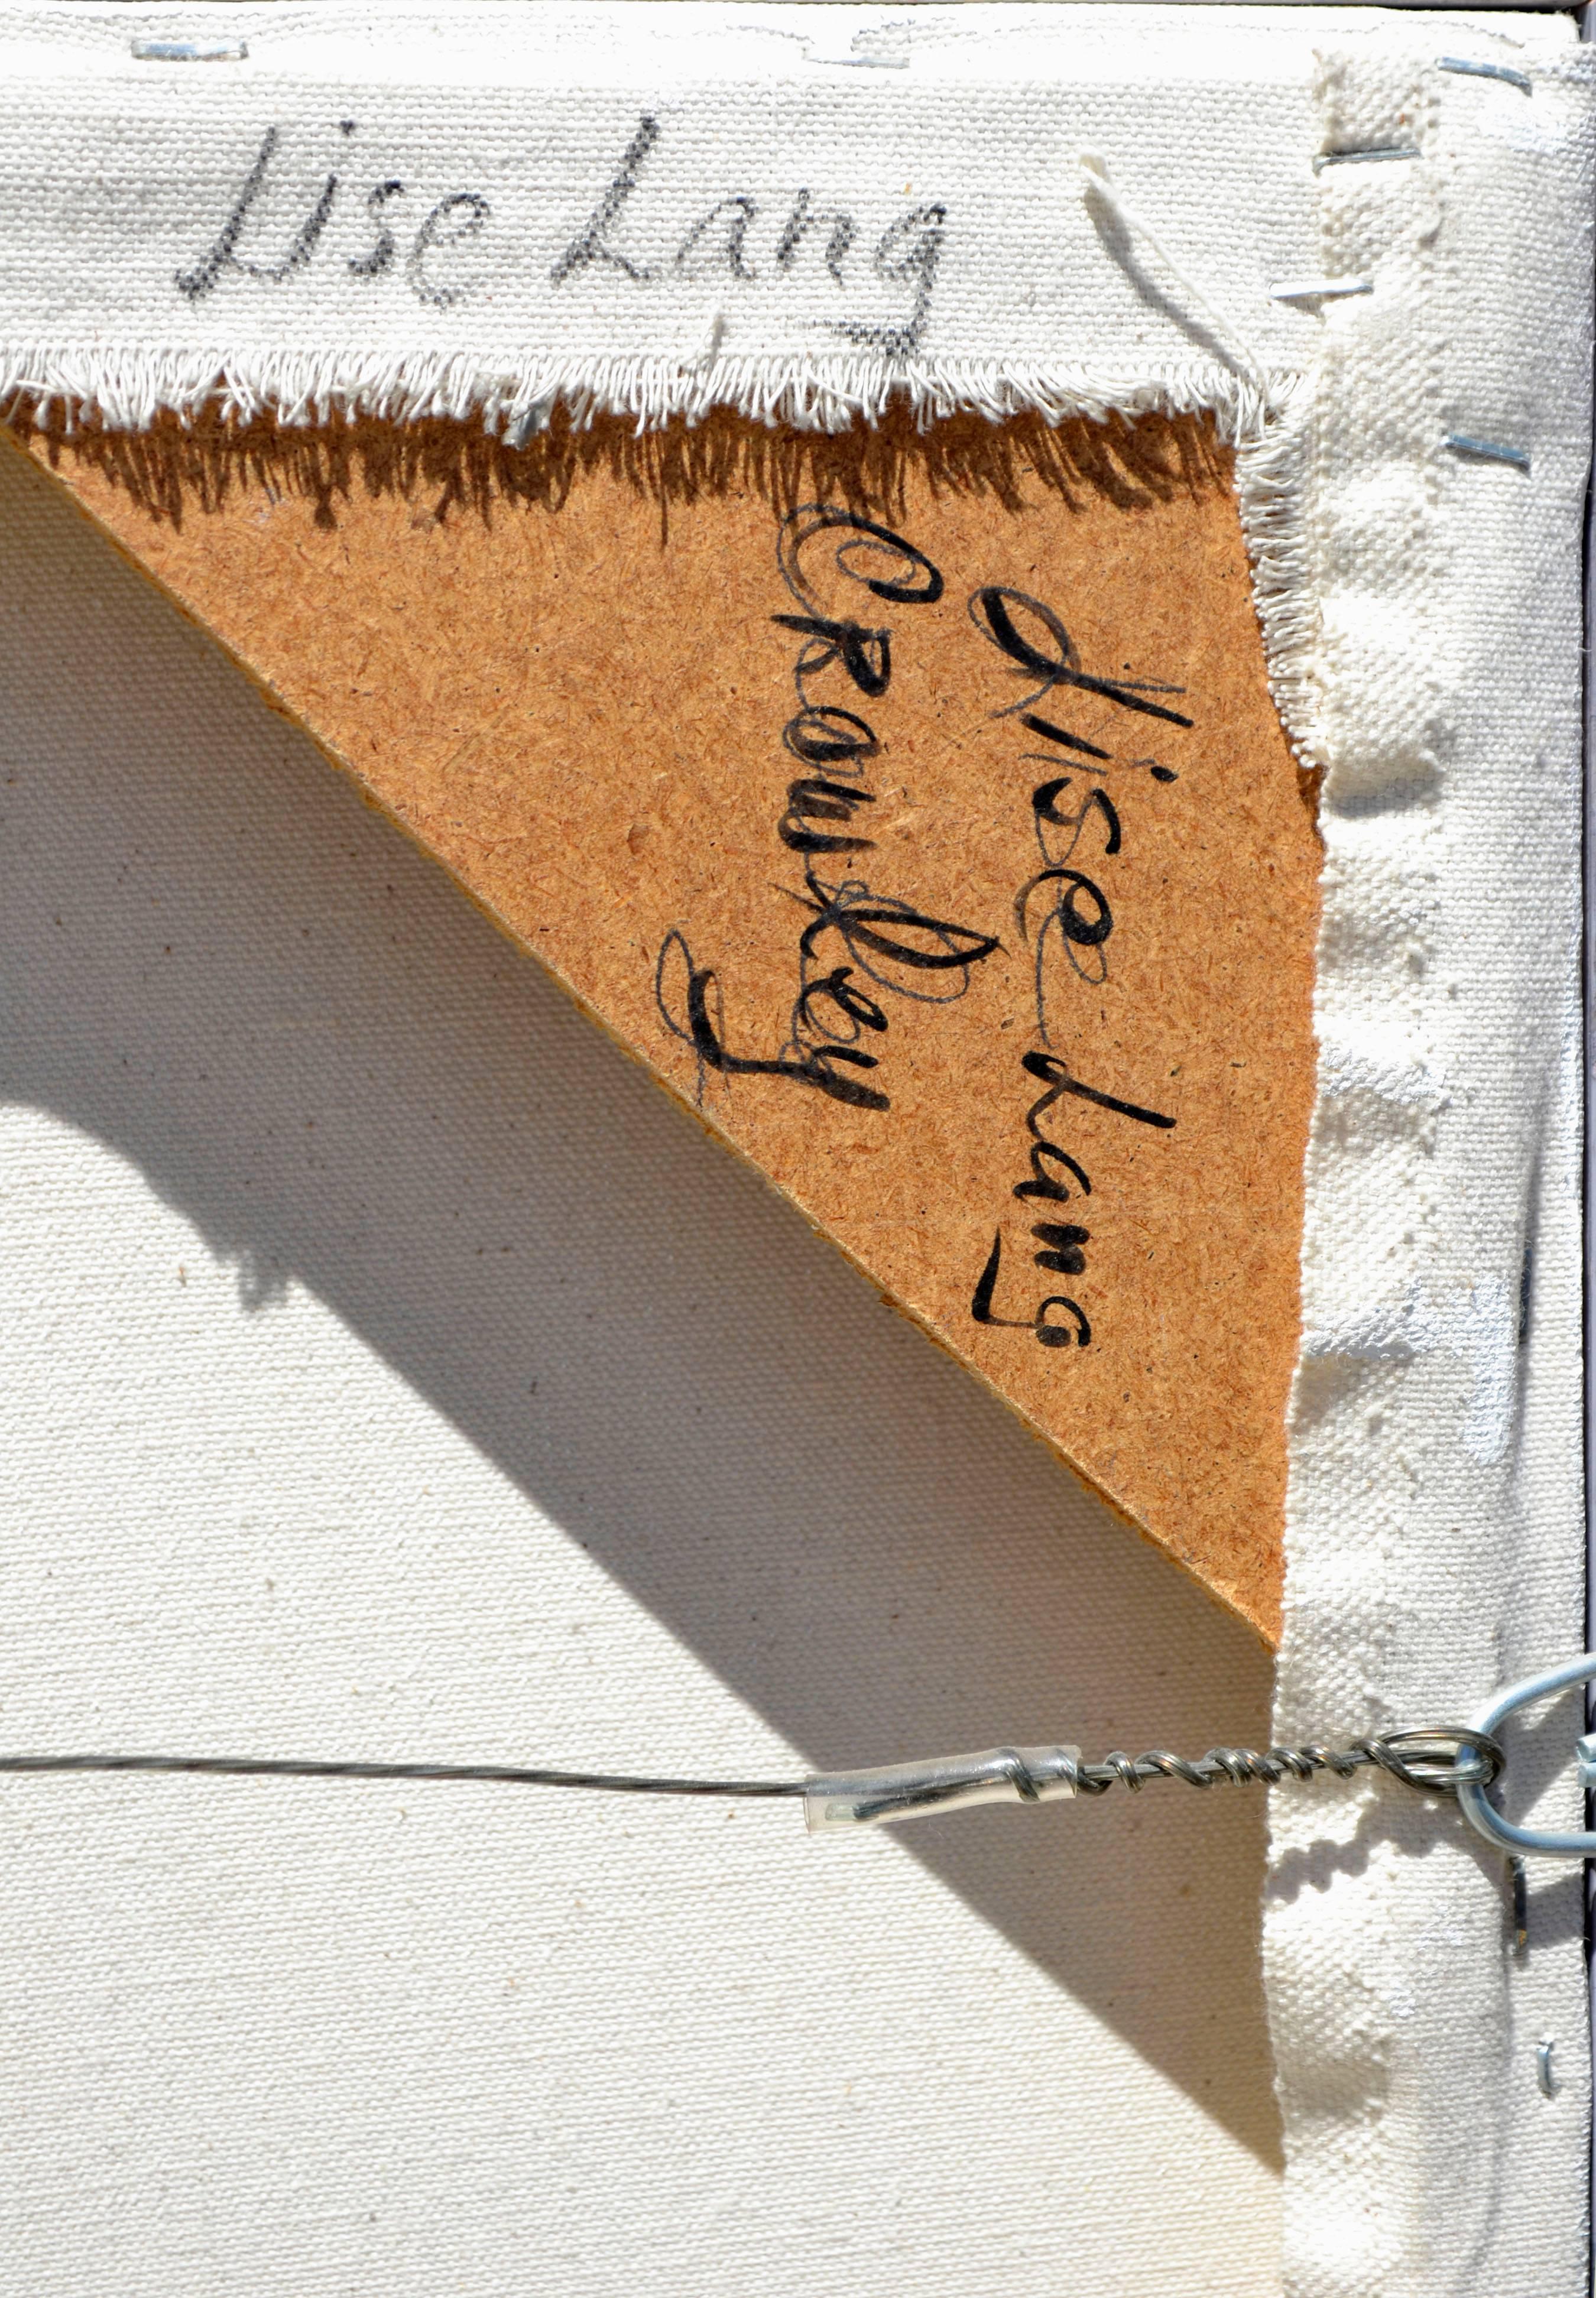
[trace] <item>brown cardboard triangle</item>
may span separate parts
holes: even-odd
[[[691,1112],[762,1170],[897,1305],[1016,1409],[1112,1506],[1269,1636],[1278,1626],[1286,1395],[1297,1343],[1302,1159],[1312,1087],[1311,969],[1319,858],[1311,802],[1271,706],[1227,459],[1199,424],[889,427],[838,439],[773,432],[730,417],[647,437],[616,424],[553,431],[517,451],[451,424],[15,435],[137,563]]]

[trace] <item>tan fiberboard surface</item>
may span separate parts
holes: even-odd
[[[1269,1637],[1277,1630],[1287,1389],[1297,1341],[1302,1156],[1312,1088],[1311,964],[1319,861],[1311,805],[1270,705],[1227,462],[1199,425],[900,428],[836,440],[771,433],[730,417],[659,437],[558,430],[517,453],[453,425],[21,438],[94,516],[360,783],[685,1102],[773,1179],[884,1291],[1009,1401],[1113,1505]]]

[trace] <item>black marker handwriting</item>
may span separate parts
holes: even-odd
[[[390,201],[403,194],[406,187],[400,179],[392,179],[375,186],[368,195],[367,211],[378,236],[368,255],[349,259],[349,269],[357,276],[375,277],[392,265],[397,244],[394,234],[385,219],[385,210]]]
[[[1057,802],[1063,790],[1071,787],[1072,778],[1062,775],[1038,786],[1031,794],[1031,806],[1046,864],[1070,861],[1091,813],[1099,814],[1106,834],[1103,851],[1107,857],[1119,854],[1122,841],[1122,828],[1119,812],[1105,791],[1098,788],[1088,789],[1079,807],[1072,813],[1059,812]],[[1050,854],[1046,833],[1046,826],[1072,829],[1074,834],[1062,856]]]
[[[1060,672],[1062,682],[1082,690],[1101,696],[1130,711],[1142,713],[1184,729],[1190,729],[1195,722],[1184,715],[1148,700],[1144,694],[1123,683],[1101,680],[1072,667]]]
[[[994,1298],[1002,1264],[1002,1234],[998,1230],[972,1298],[972,1318],[980,1325],[1031,1330],[1039,1345],[1055,1349],[1073,1345],[1084,1349],[1091,1344],[1092,1329],[1085,1311],[1071,1296],[1050,1295],[1042,1301],[1031,1318],[1008,1318],[995,1312]],[[1069,1323],[1051,1320],[1049,1311],[1059,1309],[1068,1312]],[[1054,1265],[1054,1256],[1039,1254],[1034,1257],[1039,1266]]]
[[[1031,1137],[1030,1151],[1030,1178],[1012,1188],[1014,1198],[1064,1205],[1074,1194],[1091,1195],[1092,1185],[1081,1164],[1044,1129],[1043,1121],[1059,1103],[1071,1096],[1155,1129],[1172,1130],[1176,1119],[1084,1083],[1059,1055],[1030,1051],[1021,1057],[1021,1069],[1046,1088],[1026,1112],[1025,1126]],[[1051,1349],[1090,1346],[1093,1334],[1087,1313],[1073,1297],[1057,1294],[1046,1296],[1030,1318],[1005,1317],[996,1310],[995,1299],[1003,1261],[1003,1236],[999,1228],[972,1296],[971,1314],[976,1324],[1032,1331],[1038,1343]],[[1090,1231],[1079,1222],[1049,1219],[1034,1223],[1030,1235],[1041,1249],[1031,1254],[1033,1265],[1046,1273],[1076,1277],[1086,1274]],[[1053,1310],[1067,1312],[1054,1319]]]
[[[1077,980],[1098,988],[1109,979],[1108,941],[1116,923],[1107,892],[1072,863],[1089,821],[1102,828],[1104,857],[1118,856],[1125,840],[1121,817],[1104,784],[1115,754],[1032,707],[1056,690],[1068,688],[1098,696],[1120,707],[1161,718],[1184,730],[1193,727],[1190,717],[1145,698],[1151,693],[1178,693],[1183,690],[1161,681],[1103,679],[1082,670],[1075,645],[1060,615],[1047,602],[1007,584],[986,584],[971,593],[966,608],[973,625],[1027,682],[1028,690],[1016,700],[993,709],[993,717],[1018,716],[1021,726],[1065,753],[1072,772],[1053,774],[1031,791],[1032,817],[1042,867],[1021,887],[1014,903],[1020,936],[1033,947],[1033,988],[1038,1033],[1044,1046],[1051,1043],[1046,995],[1049,948],[1062,951]],[[1130,761],[1163,784],[1178,780],[1176,771],[1151,757]],[[1095,777],[1077,806],[1060,805],[1079,774]],[[1021,762],[1063,764],[1049,753],[1021,752]],[[1047,897],[1033,939],[1032,903],[1039,894]]]
[[[1115,922],[1107,899],[1097,884],[1084,873],[1069,867],[1048,867],[1035,874],[1021,889],[1015,900],[1016,922],[1023,940],[1030,940],[1029,908],[1032,897],[1040,889],[1049,889],[1048,905],[1034,944],[1034,991],[1038,1032],[1045,1044],[1050,1042],[1046,1023],[1045,968],[1049,933],[1056,934],[1078,978],[1091,986],[1099,986],[1108,976],[1106,945]]]
[[[842,293],[856,312],[859,290],[868,278],[909,298],[906,309],[881,321],[853,317],[821,320],[832,332],[897,361],[918,351],[929,320],[946,234],[947,211],[939,203],[916,207],[886,223],[865,267],[854,214],[819,203],[806,185],[766,207],[746,188],[708,184],[683,215],[683,186],[649,163],[666,132],[654,111],[643,110],[604,187],[571,238],[560,223],[549,252],[533,257],[555,289],[591,270],[608,273],[657,296],[673,278],[722,279],[731,291],[774,274],[810,295]],[[364,250],[346,244],[333,259],[346,277],[376,282],[401,275],[421,302],[446,309],[472,290],[441,280],[426,262],[430,252],[482,232],[490,205],[481,190],[441,186],[442,199],[423,192],[392,171],[349,185],[347,162],[325,173],[300,222],[275,253],[244,253],[245,239],[271,236],[268,217],[290,128],[275,122],[264,127],[219,231],[203,254],[172,275],[178,292],[192,303],[204,300],[228,277],[280,285],[326,253],[329,225],[340,199],[360,201],[373,229]],[[546,227],[542,217],[513,218],[494,193],[495,236],[473,284],[486,285],[486,270],[525,262],[530,234]],[[398,208],[414,192],[426,210],[401,266]],[[335,123],[344,139],[357,135],[356,120]],[[677,157],[685,164],[698,156],[685,145]]]
[[[406,278],[419,300],[438,308],[447,308],[460,299],[461,290],[435,283],[426,275],[424,266],[430,250],[459,243],[480,233],[491,212],[488,202],[479,194],[462,192],[439,202],[421,225],[406,265]]]
[[[815,914],[799,937],[799,953],[806,964],[813,961],[825,935],[835,933],[859,970],[882,988],[915,1002],[939,1004],[952,1002],[966,991],[971,968],[993,954],[1001,945],[996,937],[929,915],[904,899],[876,895],[862,880],[826,885],[811,868],[805,874],[806,895],[790,897]],[[937,988],[901,975],[951,974],[949,986]]]
[[[788,787],[788,807],[778,823],[778,836],[793,851],[805,854],[862,852],[872,847],[875,840],[845,831],[840,833],[814,830],[810,825],[815,822],[851,823],[856,808],[875,804],[873,793],[817,776],[797,777]]]
[[[972,968],[1000,946],[996,938],[922,912],[906,901],[876,894],[861,880],[828,884],[810,868],[805,875],[806,895],[791,897],[814,914],[798,938],[799,984],[790,1013],[788,1038],[773,1056],[735,1054],[727,1046],[719,1002],[714,969],[699,965],[681,929],[673,930],[659,951],[655,983],[656,1006],[670,1034],[692,1046],[700,1068],[727,1076],[765,1076],[791,1079],[849,1105],[884,1111],[891,1105],[887,1094],[832,1066],[872,1070],[879,1060],[858,1047],[861,1031],[886,1032],[888,1013],[856,977],[896,996],[919,1003],[943,1004],[964,995]],[[833,934],[852,963],[833,962],[835,952],[822,946]],[[919,976],[947,977],[933,984]]]
[[[831,1064],[839,1062],[867,1070],[877,1067],[876,1059],[846,1044],[806,1045],[799,1054],[762,1058],[734,1055],[724,1044],[724,1020],[709,1012],[710,995],[719,988],[713,969],[699,967],[680,929],[670,932],[661,947],[656,971],[656,1005],[669,1032],[692,1046],[702,1073],[707,1068],[719,1074],[787,1078],[815,1087],[831,1099],[867,1109],[885,1110],[890,1106],[888,1095],[857,1079],[838,1072]],[[684,973],[685,1028],[677,1018],[666,974],[674,962]],[[885,1027],[884,1017],[865,1026]]]
[[[783,746],[805,765],[826,766],[828,773],[801,775],[788,784],[788,808],[778,826],[778,835],[792,850],[802,853],[866,851],[875,841],[860,836],[812,831],[807,825],[813,822],[848,822],[856,808],[876,803],[872,791],[832,779],[837,773],[863,774],[863,761],[876,756],[881,747],[871,726],[856,714],[835,706],[805,705],[782,731]]]
[[[839,507],[818,503],[796,507],[784,517],[778,534],[777,564],[788,589],[807,614],[824,615],[825,604],[813,588],[814,578],[806,572],[806,550],[817,535],[836,534],[843,537],[832,555],[835,568],[882,600],[897,604],[936,604],[945,593],[943,574],[923,552],[889,528]],[[872,562],[884,558],[887,571],[871,573]]]
[[[973,969],[1001,947],[998,937],[931,913],[913,901],[878,890],[863,878],[822,876],[816,857],[860,854],[874,845],[854,823],[877,800],[863,777],[882,746],[873,725],[855,709],[815,699],[810,689],[823,672],[839,669],[865,699],[885,696],[892,677],[891,626],[862,624],[845,612],[849,587],[898,608],[935,603],[945,594],[942,574],[925,554],[893,529],[832,504],[796,506],[781,522],[776,541],[777,568],[798,613],[776,614],[771,620],[802,641],[792,672],[798,708],[781,730],[782,747],[806,770],[790,781],[776,833],[785,847],[806,857],[802,892],[776,889],[807,913],[797,943],[798,977],[784,1040],[773,1055],[733,1053],[728,1044],[716,973],[696,961],[682,928],[674,929],[659,951],[655,977],[656,1004],[666,1029],[694,1049],[701,1095],[707,1074],[781,1077],[854,1106],[883,1111],[891,1106],[887,1094],[858,1074],[881,1065],[862,1041],[889,1029],[888,996],[922,1004],[946,1004],[966,994]]]
[[[1016,1201],[1059,1208],[1093,1194],[1086,1169],[1054,1134],[1064,1105],[1075,1101],[1161,1132],[1174,1129],[1174,1116],[1086,1082],[1050,1045],[1045,977],[1051,937],[1082,982],[1099,988],[1108,977],[1107,945],[1116,925],[1108,894],[1076,861],[1088,831],[1104,861],[1121,855],[1126,838],[1120,807],[1104,785],[1116,762],[1112,752],[1038,711],[1033,706],[1066,688],[1095,695],[1123,709],[1190,730],[1193,721],[1147,695],[1181,691],[1162,682],[1101,679],[1085,672],[1063,618],[1046,602],[1008,585],[987,584],[972,593],[966,609],[974,626],[1026,682],[1025,694],[990,713],[996,718],[1017,715],[1027,732],[1053,746],[1047,752],[1021,752],[1021,758],[1071,769],[1052,773],[1030,792],[1032,827],[1043,865],[1019,888],[1013,909],[1021,938],[1033,946],[1037,1031],[1043,1048],[1021,1055],[1022,1070],[1045,1088],[1025,1113],[1030,1173],[1011,1189]],[[1039,1345],[1053,1349],[1091,1345],[1092,1326],[1079,1302],[1061,1293],[1046,1295],[1030,1318],[1001,1314],[996,1303],[1005,1247],[1000,1226],[972,1294],[971,1315],[977,1324],[1031,1331]],[[1032,1264],[1048,1276],[1085,1277],[1091,1233],[1082,1221],[1054,1217],[1031,1225]],[[1178,778],[1162,760],[1143,756],[1129,762],[1166,785]],[[1043,905],[1039,926],[1033,926],[1033,904]]]
[[[842,262],[853,243],[856,232],[853,218],[841,211],[812,209],[810,191],[806,187],[798,192],[790,215],[776,245],[774,259],[778,268],[785,271],[794,265],[809,230],[830,227],[824,258],[826,269],[839,286],[845,285]]]
[[[268,265],[241,258],[236,251],[244,226],[263,188],[280,139],[277,126],[269,127],[232,209],[211,249],[196,266],[175,275],[178,290],[191,302],[199,302],[212,291],[225,272],[235,271],[257,280],[278,281],[309,262],[332,212],[340,178],[330,172],[317,200],[280,260]]]
[[[934,604],[944,593],[943,576],[932,562],[893,530],[835,506],[806,503],[786,514],[777,533],[777,562],[785,587],[803,613],[774,615],[773,622],[803,638],[792,674],[799,708],[782,731],[783,746],[805,766],[824,768],[823,774],[805,773],[790,781],[778,834],[790,849],[805,854],[863,852],[875,842],[848,828],[857,809],[875,804],[874,793],[862,785],[864,762],[879,755],[881,743],[870,722],[848,708],[810,700],[809,684],[832,665],[839,666],[857,690],[872,700],[886,694],[892,676],[890,627],[867,626],[834,610],[844,601],[831,593],[845,585],[863,586],[874,597],[892,605]],[[832,542],[829,572],[816,541],[823,536]],[[815,823],[843,825],[839,830],[816,829]]]
[[[1096,1088],[1075,1077],[1063,1059],[1056,1054],[1030,1050],[1021,1057],[1021,1066],[1028,1074],[1045,1083],[1048,1089],[1033,1106],[1027,1121],[1042,1115],[1063,1097],[1071,1096],[1151,1128],[1166,1130],[1175,1128],[1177,1119]]]
[[[994,715],[1026,714],[1060,684],[1099,696],[1127,710],[1141,713],[1189,730],[1192,719],[1162,705],[1151,702],[1139,682],[1112,682],[1087,674],[1079,666],[1076,649],[1060,617],[1042,601],[1007,585],[985,585],[972,594],[968,609],[975,627],[1022,672],[1041,680],[1036,689]],[[1052,653],[1024,633],[1016,619],[1016,613],[1038,622],[1053,642]],[[1033,730],[1077,748],[1085,747],[1056,727],[1021,716]],[[1179,691],[1159,684],[1154,690]]]
[[[1073,751],[1092,758],[1107,761],[1112,754],[1073,733],[1067,732],[1038,715],[1027,711],[1021,714],[1021,723],[1032,732]]]
[[[557,285],[595,264],[615,269],[634,282],[643,282],[654,277],[650,268],[610,246],[607,236],[636,188],[639,170],[660,136],[659,123],[645,112],[608,186],[587,221],[550,270],[550,281]]]
[[[745,251],[748,232],[758,211],[755,201],[747,194],[732,194],[718,202],[688,232],[674,256],[674,269],[694,277],[694,260],[699,258],[698,272],[724,266],[732,278],[750,281],[758,276],[747,261]],[[721,230],[718,246],[711,237],[719,226]]]
[[[802,651],[798,661],[800,680],[839,662],[855,685],[868,697],[878,698],[886,691],[890,681],[890,632],[888,628],[870,629],[852,622],[837,621],[816,616],[775,615],[771,621],[815,641]]]
[[[896,359],[906,359],[918,349],[929,314],[930,300],[942,251],[947,210],[941,203],[930,203],[901,218],[885,231],[874,254],[873,268],[878,277],[891,283],[914,281],[914,299],[908,317],[895,326],[869,325],[855,322],[833,323],[834,331],[858,343]]]
[[[1067,1171],[1081,1195],[1092,1194],[1091,1181],[1081,1164],[1043,1130],[1041,1120],[1060,1097],[1051,1090],[1037,1100],[1026,1112],[1025,1126],[1032,1139],[1029,1153],[1031,1178],[1013,1186],[1012,1194],[1017,1199],[1062,1203],[1071,1202],[1071,1189],[1060,1175]],[[1050,1174],[1044,1169],[1050,1163],[1061,1169],[1061,1172]]]

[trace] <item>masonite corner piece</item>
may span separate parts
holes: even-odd
[[[555,426],[517,451],[452,423],[12,434],[288,715],[690,1109],[764,1172],[897,1305],[1010,1404],[1115,1509],[1269,1639],[1278,1633],[1286,1399],[1297,1348],[1302,1158],[1314,1084],[1311,992],[1319,854],[1311,809],[1270,701],[1228,459],[1200,422],[895,426],[832,436],[774,432],[725,413],[689,432]]]

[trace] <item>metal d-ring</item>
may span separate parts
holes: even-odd
[[[1586,1830],[1555,1831],[1525,1828],[1505,1819],[1489,1801],[1485,1787],[1474,1781],[1459,1785],[1456,1797],[1462,1812],[1478,1831],[1513,1857],[1542,1856],[1583,1859],[1596,1857],[1596,1832]],[[1473,1729],[1493,1737],[1504,1717],[1543,1698],[1596,1675],[1596,1653],[1589,1653],[1498,1692],[1488,1706],[1473,1719]]]

